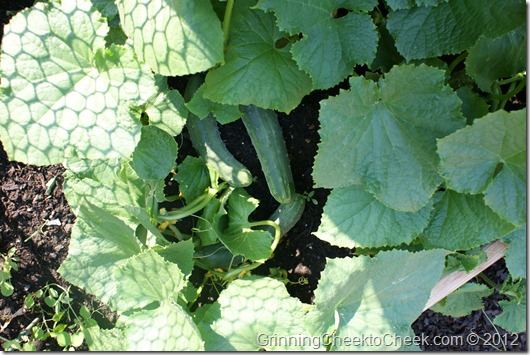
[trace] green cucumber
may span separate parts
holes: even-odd
[[[278,224],[280,228],[282,236],[295,226],[300,219],[304,211],[306,201],[302,195],[298,194],[294,194],[294,196],[291,202],[287,204],[280,204],[273,214],[271,215],[269,219],[274,222]]]
[[[234,257],[234,256],[221,242],[203,247],[199,250],[194,253],[193,257],[197,266],[207,270],[213,270],[218,269],[227,270],[232,267],[239,265],[244,262],[244,257],[239,255]]]
[[[241,118],[246,128],[255,149],[263,171],[271,195],[280,203],[286,204],[292,201],[295,192],[293,176],[291,170],[286,147],[281,128],[278,122],[277,115],[274,111],[260,108],[253,105],[241,106],[243,113]]]
[[[253,180],[252,175],[248,169],[236,159],[228,149],[222,140],[219,131],[216,120],[212,114],[202,119],[189,112],[186,124],[190,138],[194,147],[205,161],[209,165],[218,173],[222,180],[235,187],[244,187],[250,185]],[[186,88],[184,97],[187,103],[191,98],[204,79],[200,76],[195,75],[190,79]]]
[[[281,236],[285,235],[289,230],[293,228],[300,219],[304,211],[306,201],[302,195],[295,193],[291,202],[287,204],[280,204],[279,206],[268,219],[278,224],[280,228]],[[261,229],[268,231],[274,236],[274,229],[271,227],[265,226]]]

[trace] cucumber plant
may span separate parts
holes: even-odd
[[[419,344],[398,341],[412,336],[411,324],[421,313],[437,280],[448,270],[464,270],[479,257],[469,252],[498,238],[507,243],[506,262],[514,287],[497,324],[512,332],[524,329],[526,298],[526,247],[526,102],[518,93],[526,86],[525,5],[521,0],[344,1],[332,0],[205,0],[168,2],[156,0],[48,0],[18,13],[5,28],[1,51],[0,138],[10,159],[41,165],[64,163],[64,193],[77,216],[67,258],[58,270],[65,279],[99,298],[120,315],[113,329],[86,327],[82,332],[91,350],[409,350]],[[315,188],[331,189],[316,236],[332,245],[359,249],[352,258],[328,259],[310,306],[290,296],[277,269],[265,277],[253,271],[273,256],[282,235],[298,221],[309,196],[297,195],[276,112],[291,113],[309,93],[340,86],[339,93],[320,101],[320,141],[312,172]],[[270,192],[281,205],[268,220],[254,221],[251,217],[259,202],[244,189],[253,183],[251,173],[232,156],[219,137],[218,126],[241,118],[256,149]],[[184,126],[200,157],[188,156],[176,163],[180,151],[174,137],[183,135]],[[214,304],[204,306],[200,295],[210,281],[223,288]],[[364,334],[395,341],[373,344],[342,341]],[[184,96],[166,83],[168,77],[179,77],[188,87]],[[165,189],[168,176],[178,183],[179,195],[168,196]],[[200,271],[205,278],[197,286],[189,278]],[[481,287],[474,300],[489,292]]]

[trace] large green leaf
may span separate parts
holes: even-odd
[[[119,319],[114,332],[88,332],[95,349],[119,350],[126,346],[128,350],[178,351],[187,350],[203,350],[202,341],[198,330],[187,313],[172,301],[175,296],[184,286],[184,275],[176,264],[169,262],[152,250],[142,253],[138,242],[134,235],[134,231],[121,221],[104,210],[87,203],[80,207],[77,221],[73,230],[68,257],[58,270],[65,279],[93,294],[115,310],[125,311],[159,304],[156,308],[144,309],[129,316]],[[188,254],[190,261],[192,256],[192,248]],[[111,340],[114,344],[101,344]]]
[[[155,126],[174,136],[180,134],[185,124],[188,112],[184,103],[184,99],[177,90],[162,90],[159,88],[160,92],[155,96],[150,98],[142,108],[143,112],[147,115],[149,121],[149,125]]]
[[[159,180],[164,179],[175,166],[178,150],[178,146],[173,136],[155,126],[142,126],[141,139],[132,155],[132,165],[139,177],[145,180]]]
[[[526,332],[527,330],[527,298],[525,294],[523,298],[520,303],[516,299],[508,300],[503,300],[499,301],[499,305],[501,306],[503,311],[500,315],[496,316],[492,323],[499,326],[509,332],[515,333]]]
[[[93,160],[79,159],[71,157],[68,161],[67,168],[69,169],[64,173],[65,181],[63,186],[65,195],[71,208],[75,210],[86,201],[91,203],[112,213],[117,216],[123,217],[128,213],[124,211],[123,206],[130,206],[145,207],[145,199],[147,186],[143,180],[139,178],[129,163],[117,159],[101,160]]]
[[[214,229],[222,243],[235,255],[242,255],[246,258],[254,261],[265,260],[269,258],[272,251],[271,246],[273,238],[268,231],[253,229],[251,223],[248,218],[253,211],[258,207],[259,201],[251,196],[242,188],[237,188],[232,192],[228,198],[228,211],[226,210],[223,202],[214,220]],[[221,230],[221,220],[227,215],[228,220],[226,228]]]
[[[218,122],[222,124],[226,124],[234,121],[240,118],[241,114],[237,105],[227,105],[211,101],[204,97],[204,92],[206,87],[203,83],[197,90],[191,100],[186,105],[191,112],[201,119],[203,119],[211,113],[215,116]]]
[[[503,1],[491,0],[450,0],[441,3],[436,6],[418,7],[396,11],[389,14],[388,25],[389,31],[396,40],[396,46],[401,54],[408,60],[427,58],[448,54],[455,54],[467,49],[473,45],[482,34],[492,38],[502,35],[526,23],[525,10],[525,3],[521,0],[507,0]]]
[[[205,341],[205,350],[210,351],[255,351],[261,349],[270,351],[281,350],[299,350],[310,349],[310,343],[304,346],[298,345],[292,339],[288,345],[284,338],[283,343],[274,338],[280,336],[296,336],[304,333],[302,322],[305,311],[303,304],[297,299],[289,296],[284,284],[277,280],[265,277],[253,277],[232,282],[226,290],[222,291],[217,302],[206,313],[199,325]]]
[[[510,274],[514,278],[526,278],[527,252],[527,232],[526,223],[520,227],[504,237],[502,240],[509,244],[509,246],[505,253],[505,262]]]
[[[118,295],[117,282],[113,272],[126,263],[129,258],[140,253],[140,246],[134,235],[134,231],[120,220],[99,207],[87,203],[80,206],[75,225],[72,232],[68,256],[59,269],[59,273],[69,282],[93,294],[112,308],[117,306]]]
[[[259,107],[287,112],[291,111],[300,103],[302,98],[312,90],[311,78],[299,69],[290,52],[290,45],[280,48],[276,48],[276,42],[288,35],[277,28],[273,14],[267,13],[253,7],[258,0],[237,0],[234,6],[229,36],[229,41],[224,65],[210,71],[205,78],[206,86],[204,96],[212,101],[234,105],[255,105]]]
[[[484,99],[469,86],[462,86],[456,90],[459,97],[462,101],[462,113],[466,117],[468,125],[473,123],[473,119],[477,118],[482,117],[489,113],[489,106]]]
[[[386,20],[377,26],[377,29],[379,37],[377,49],[375,57],[373,61],[369,66],[372,72],[381,71],[379,72],[385,73],[391,70],[391,68],[395,65],[403,62],[404,60],[397,50],[395,46],[395,41],[387,30]]]
[[[427,247],[442,248],[455,251],[460,250],[467,250],[475,248],[494,240],[502,237],[513,230],[514,226],[501,218],[485,204],[481,195],[469,195],[463,194],[450,190],[438,194],[435,198],[434,210],[429,225],[424,232],[422,238],[423,244]]]
[[[443,267],[446,252],[439,250],[423,251],[415,253],[395,250],[387,252],[381,252],[374,257],[363,256],[350,259],[328,259],[327,265],[322,273],[320,282],[315,292],[315,302],[316,308],[309,313],[305,321],[307,327],[311,328],[311,334],[321,335],[336,330],[336,337],[340,339],[369,336],[378,338],[381,342],[335,343],[331,350],[349,351],[374,350],[397,350],[402,344],[398,341],[392,341],[392,337],[409,335],[410,325],[421,313],[430,295],[431,290],[439,279]]]
[[[328,198],[322,217],[322,221],[316,234],[318,238],[337,246],[350,248],[359,247],[371,247],[394,246],[404,243],[408,243],[427,226],[432,208],[432,202],[416,212],[399,212],[385,206],[359,185],[353,185],[348,187],[334,189]]]
[[[336,188],[360,183],[386,206],[401,211],[416,211],[425,206],[442,180],[437,171],[439,158],[436,152],[436,139],[448,135],[464,125],[464,120],[460,112],[460,101],[455,93],[445,85],[443,71],[424,65],[417,66],[408,65],[395,67],[377,83],[358,77],[350,78],[351,89],[321,102],[320,118],[321,124],[319,149],[315,161],[313,176],[317,187]]]
[[[387,5],[393,9],[393,10],[406,9],[411,8],[417,6],[435,6],[443,2],[447,2],[449,0],[386,0]]]
[[[475,81],[480,89],[486,92],[492,92],[492,85],[495,80],[503,78],[508,78],[526,69],[526,24],[500,37],[495,38],[481,37],[477,42],[470,50],[465,62],[467,74],[471,76]]]
[[[498,111],[487,115],[480,119],[476,119],[473,124],[438,141],[438,151],[441,159],[440,170],[447,182],[447,186],[457,191],[475,194],[483,192],[486,204],[502,217],[514,224],[520,225],[526,221],[526,109],[509,113],[504,111]]]
[[[162,256],[165,260],[170,262],[176,264],[187,279],[191,274],[193,270],[194,264],[193,256],[194,250],[194,245],[192,239],[188,239],[177,243],[173,243],[163,248],[157,248],[156,250],[158,254]]]
[[[167,76],[177,76],[196,73],[207,70],[223,60],[223,35],[220,22],[208,0],[175,0],[171,1],[161,0],[124,0],[117,2],[120,17],[124,32],[133,40],[135,52],[140,60],[146,63],[157,73]]]
[[[432,307],[431,310],[442,313],[447,316],[456,317],[461,317],[469,315],[472,311],[484,308],[484,304],[482,298],[490,295],[494,291],[485,285],[474,283],[467,283],[443,299]]]
[[[377,5],[377,1],[365,1],[361,3],[357,1],[331,0],[318,1],[308,0],[260,0],[257,7],[266,11],[274,11],[276,15],[280,29],[292,35],[302,34],[303,38],[293,44],[291,50],[294,59],[300,67],[311,76],[314,89],[324,89],[334,86],[352,73],[352,69],[355,65],[371,63],[375,56],[377,45],[377,33],[370,15],[361,11],[370,11]],[[335,18],[332,14],[340,8],[351,10],[346,16]]]
[[[199,351],[204,350],[203,342],[198,329],[189,315],[178,305],[165,301],[159,307],[154,310],[145,310],[137,312],[128,317],[123,323],[126,327],[124,332],[128,345],[128,351]]]
[[[90,1],[84,0],[44,3],[40,2],[34,6],[17,14],[6,27],[2,45],[2,99],[0,103],[0,137],[10,158],[28,163],[43,165],[63,162],[65,145],[75,146],[81,156],[93,159],[129,156],[140,137],[140,122],[132,118],[128,111],[128,102],[141,104],[155,93],[154,77],[148,67],[139,63],[131,48],[115,46],[105,49],[104,37],[109,29],[98,12],[92,10]]]
[[[118,10],[116,5],[114,1],[112,0],[91,0],[91,2],[96,9],[101,12],[101,14],[109,19],[113,18],[118,14]]]
[[[203,194],[211,184],[209,172],[202,158],[198,157],[187,156],[182,163],[178,165],[178,170],[174,178],[179,184],[179,189],[185,199],[189,203]]]
[[[129,309],[142,308],[155,301],[162,302],[169,300],[184,287],[184,276],[177,265],[166,261],[162,256],[151,250],[127,259],[127,263],[115,271],[114,275],[117,281],[117,289],[120,300],[118,304],[122,311]]]

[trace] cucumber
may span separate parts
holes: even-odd
[[[280,204],[273,214],[271,215],[269,219],[278,224],[280,228],[282,236],[295,226],[300,219],[304,211],[305,207],[306,200],[299,194],[295,194],[291,202],[287,204]]]
[[[189,112],[186,124],[190,138],[194,147],[205,161],[209,165],[218,173],[222,180],[235,187],[244,187],[250,185],[253,180],[252,175],[248,169],[236,159],[228,149],[222,140],[219,131],[216,120],[212,114],[210,114],[202,120],[191,112]],[[202,83],[204,79],[200,76],[193,76],[188,83],[186,88],[184,97],[186,101],[189,101],[197,89]]]
[[[227,270],[231,267],[234,267],[244,262],[244,257],[239,255],[235,257],[223,244],[219,242],[202,248],[194,253],[193,258],[195,259],[196,265],[202,268],[207,270],[211,270],[220,269]]]
[[[294,182],[291,170],[286,147],[281,128],[278,122],[277,115],[274,111],[260,108],[253,105],[241,106],[243,113],[241,118],[246,128],[255,149],[263,171],[271,195],[281,204],[288,204],[293,198],[295,191],[294,186]]]
[[[288,231],[294,227],[301,217],[304,211],[305,207],[306,200],[299,194],[294,194],[293,198],[291,202],[287,204],[280,204],[279,206],[268,219],[278,224],[280,228],[281,236],[285,235]],[[266,226],[262,228],[262,229],[267,231],[274,235],[274,228]]]

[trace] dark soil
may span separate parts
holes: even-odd
[[[56,283],[65,287],[69,286],[56,271],[67,256],[70,234],[75,218],[62,192],[62,174],[64,170],[61,166],[37,167],[9,161],[0,143],[0,253],[5,253],[13,246],[17,248],[16,257],[20,258],[18,271],[13,272],[12,283],[16,292],[11,296],[0,298],[0,338],[15,339],[37,316],[33,310],[24,310],[24,298],[47,284]],[[290,294],[306,303],[311,303],[320,275],[326,264],[326,258],[350,257],[352,250],[335,247],[316,238],[312,233],[317,230],[329,190],[315,188],[313,197],[318,203],[308,203],[300,221],[282,240],[273,259],[254,272],[266,275],[271,267],[285,269],[292,283],[286,286]],[[338,92],[337,88],[324,92],[316,92],[305,98],[301,105],[289,115],[280,114],[279,118],[287,145],[297,192],[301,193],[313,191],[311,173],[319,139],[318,132],[319,124],[318,119],[319,101]],[[485,338],[503,330],[494,328],[489,319],[493,319],[501,311],[498,302],[504,297],[496,292],[485,300],[485,309],[461,318],[446,317],[431,311],[424,312],[412,326],[417,335],[432,338],[437,335],[464,336],[473,332]],[[246,190],[261,201],[260,206],[253,216],[257,219],[267,218],[278,205],[270,195],[253,148],[241,122],[235,122],[222,127],[221,133],[229,148],[239,160],[249,168],[258,179]],[[100,309],[105,316],[98,317],[98,322],[104,327],[109,327],[115,320],[112,313],[91,296],[73,286],[70,293],[76,301],[76,308],[85,303],[91,310]],[[435,351],[484,351],[497,350],[494,346],[481,342],[475,346],[454,344],[434,346],[424,346],[422,350]],[[32,0],[20,1],[0,0],[1,23],[6,24],[11,13],[5,10],[17,11],[32,4]],[[526,332],[515,335],[507,334],[506,350],[526,351]],[[502,260],[486,271],[488,277],[499,284],[509,275]],[[52,338],[38,345],[40,350],[60,350]],[[191,146],[185,134],[179,140],[181,153],[192,152]],[[47,183],[55,178],[55,187],[46,195]],[[295,283],[302,276],[309,282],[303,285]],[[47,221],[56,221],[61,225],[46,225]],[[179,89],[182,82],[174,82],[173,86]]]

